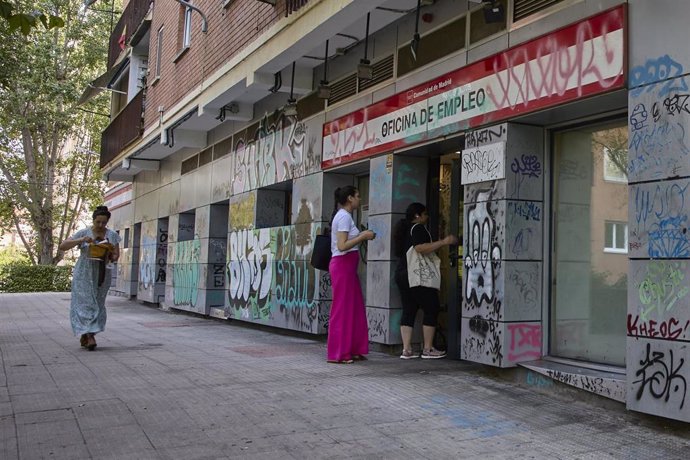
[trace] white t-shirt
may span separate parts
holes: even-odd
[[[332,256],[340,256],[345,254],[348,252],[357,251],[359,245],[356,245],[346,252],[342,252],[337,249],[337,232],[347,232],[348,234],[347,241],[359,235],[360,231],[358,230],[350,213],[343,209],[339,209],[332,222],[331,239],[331,248]]]

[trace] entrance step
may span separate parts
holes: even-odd
[[[617,401],[625,403],[626,397],[626,375],[622,373],[611,372],[581,367],[575,365],[543,360],[534,361],[519,363],[518,365],[527,369],[556,381]],[[527,373],[528,385],[530,378],[538,379],[542,377]],[[539,385],[539,382],[533,382],[532,385]]]

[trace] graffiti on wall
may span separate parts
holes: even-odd
[[[498,319],[501,301],[497,292],[496,284],[498,273],[501,267],[502,250],[499,244],[499,235],[496,212],[495,203],[489,201],[491,196],[491,191],[479,191],[476,198],[476,203],[467,207],[467,234],[465,246],[466,255],[464,260],[465,272],[463,276],[465,280],[465,298],[467,305],[471,308],[479,308],[484,304],[493,305],[492,311],[496,314],[494,319]]]
[[[238,138],[233,149],[234,158],[232,176],[232,195],[285,181],[318,171],[321,163],[321,153],[317,146],[316,129],[310,129],[306,123],[281,115],[271,124],[266,126],[262,123],[253,134],[249,134],[251,138]]]
[[[139,283],[139,293],[141,294],[152,289],[155,283],[156,271],[156,238],[149,235],[142,235],[140,250],[139,273],[138,281]]]
[[[232,197],[230,201],[229,210],[229,226],[230,230],[250,229],[253,228],[254,224],[256,197],[256,191],[238,196]]]
[[[318,225],[301,224],[296,226],[278,227],[254,230],[242,230],[231,232],[229,236],[228,260],[226,270],[228,292],[227,315],[241,319],[291,327],[299,330],[314,331],[319,327],[319,310],[321,289],[320,284],[320,272],[314,269],[309,262],[310,245],[298,244],[305,237],[304,232],[310,230],[309,237],[312,241],[319,229]]]
[[[201,243],[199,238],[195,236],[194,240],[180,241],[175,244],[172,273],[173,299],[173,303],[177,306],[186,305],[194,307],[196,304],[198,292],[200,267]]]
[[[673,348],[651,351],[651,344],[647,343],[642,359],[633,364],[635,371],[633,385],[636,389],[635,398],[639,401],[645,398],[651,398],[667,404],[673,404],[679,409],[683,409],[687,391],[687,382],[686,377],[688,371],[685,367],[685,358],[679,357],[685,354],[677,351],[684,351],[685,346],[676,350],[675,356]]]
[[[510,169],[513,175],[513,188],[512,197],[516,198],[520,198],[520,193],[526,180],[539,180],[542,174],[541,163],[537,155],[528,154],[524,154],[517,158],[513,159],[510,165]]]
[[[683,66],[667,54],[657,58],[649,59],[642,65],[633,67],[630,71],[629,82],[629,86],[633,89],[629,92],[634,96],[638,96],[642,93],[652,91],[652,86],[643,87],[649,85],[659,82],[663,80],[667,80],[659,92],[659,96],[664,96],[672,92],[687,91],[688,87],[683,78],[675,79],[683,75]]]
[[[672,340],[685,339],[689,331],[690,319],[685,318],[682,306],[690,291],[687,285],[688,266],[686,261],[666,260],[651,260],[647,261],[634,262],[633,269],[632,297],[634,313],[629,313],[627,317],[627,332],[629,336],[667,339]]]
[[[541,358],[542,336],[542,329],[541,324],[529,323],[512,323],[507,324],[508,348],[508,360],[515,362]]]
[[[273,278],[272,258],[270,229],[263,229],[259,230],[242,230],[230,233],[229,239],[228,256],[229,260],[227,268],[230,308],[240,312],[243,319],[262,320],[268,319],[270,311],[267,304]]]
[[[635,185],[631,193],[633,200],[633,230],[630,235],[630,240],[634,243],[644,244],[646,239],[648,254],[649,258],[690,258],[690,235],[687,231],[688,221],[688,211],[685,207],[686,194],[690,181],[676,181],[675,182],[657,183],[646,185]]]
[[[629,139],[629,155],[628,172],[631,180],[646,180],[687,175],[690,170],[688,164],[689,147],[686,140],[686,127],[690,125],[690,91],[683,75],[683,66],[667,55],[657,58],[648,60],[646,64],[632,69],[630,77],[631,86],[645,85],[630,90]]]
[[[146,235],[142,235],[140,250],[139,275],[139,295],[146,297],[146,300],[155,301],[153,290],[157,282],[158,283],[164,284],[166,280],[168,233],[166,226],[159,226],[157,236]]]
[[[542,109],[585,96],[589,96],[621,87],[625,84],[625,7],[618,7],[492,56],[414,87],[369,106],[324,124],[323,129],[323,168],[413,144],[445,134],[509,118],[518,114]]]

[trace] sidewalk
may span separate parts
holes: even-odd
[[[367,458],[420,459],[488,458],[492,459],[541,458],[567,459],[640,458],[688,459],[690,455],[690,429],[621,410],[598,407],[590,402],[565,400],[483,376],[477,367],[453,360],[404,360],[374,352],[367,361],[344,366],[325,363],[325,343],[231,323],[164,312],[110,296],[108,330],[98,336],[98,349],[91,353],[79,347],[78,339],[72,336],[68,319],[69,293],[0,295],[0,459],[192,459],[241,458],[274,459]]]

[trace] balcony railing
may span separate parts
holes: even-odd
[[[139,138],[143,133],[143,105],[144,99],[143,95],[144,91],[140,91],[111,122],[102,133],[100,166],[103,167],[115,158],[130,144]]]
[[[307,4],[308,0],[286,0],[286,17],[290,14],[294,13],[295,12]]]
[[[108,57],[108,69],[114,64],[120,53],[124,49],[126,44],[145,18],[151,4],[151,0],[130,0],[118,22],[111,34],[109,44],[110,42]]]

